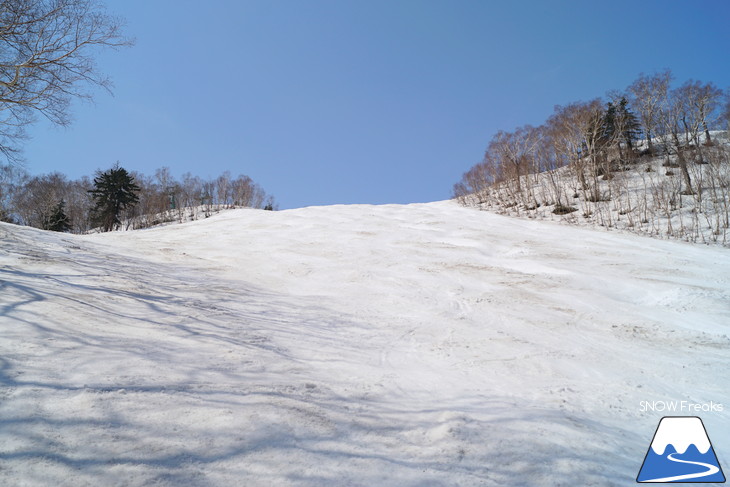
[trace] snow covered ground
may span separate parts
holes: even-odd
[[[72,236],[1,224],[0,235],[0,486],[136,486],[325,485],[384,486],[518,485],[613,486],[633,484],[662,412],[642,411],[642,401],[687,401],[694,404],[724,403],[725,412],[700,412],[721,465],[730,465],[730,420],[727,415],[730,357],[730,256],[728,250],[506,217],[464,208],[453,202],[408,205],[316,207],[285,211],[229,210],[205,220],[133,232]]]

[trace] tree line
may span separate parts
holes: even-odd
[[[32,176],[17,165],[0,166],[0,221],[30,226],[43,229],[76,233],[84,233],[94,230],[138,229],[173,221],[185,221],[209,216],[222,208],[247,207],[274,210],[276,206],[274,199],[249,177],[244,175],[234,177],[227,171],[214,179],[204,179],[186,172],[179,180],[175,178],[168,167],[157,169],[152,176],[127,171],[118,164],[105,171],[97,171],[94,178],[87,177],[71,180],[59,172]]]
[[[92,89],[100,87],[109,91],[112,82],[97,69],[94,57],[101,49],[129,47],[134,43],[122,33],[123,20],[108,14],[102,0],[3,0],[0,7],[0,154],[9,164],[0,166],[0,220],[51,230],[83,233],[96,228],[107,231],[120,228],[140,228],[176,219],[181,221],[208,215],[219,208],[239,206],[274,209],[274,200],[247,176],[233,177],[228,171],[215,179],[205,180],[187,173],[176,181],[168,168],[160,168],[151,176],[129,172],[117,165],[106,171],[98,171],[94,178],[84,177],[72,181],[59,172],[30,177],[21,167],[21,143],[26,137],[25,129],[40,115],[54,124],[64,126],[70,123],[69,107],[74,99],[92,99]]]
[[[710,82],[691,80],[672,88],[673,75],[669,69],[649,75],[642,74],[626,88],[609,92],[606,99],[597,98],[556,107],[544,124],[537,126],[526,125],[513,130],[497,132],[489,142],[482,161],[470,168],[454,186],[453,195],[464,204],[495,205],[509,212],[530,211],[542,206],[551,206],[554,214],[567,214],[581,210],[584,217],[589,218],[602,209],[600,203],[612,202],[613,217],[603,213],[602,218],[614,218],[618,214],[636,219],[635,224],[649,221],[648,209],[666,206],[666,218],[672,218],[672,212],[690,200],[698,204],[697,211],[702,213],[708,194],[726,215],[716,226],[727,228],[727,170],[730,157],[727,143],[716,143],[712,130],[730,129],[730,95]],[[665,176],[673,176],[672,180],[648,179],[646,174],[642,174],[648,195],[644,205],[644,216],[635,217],[641,207],[622,173],[629,171],[653,172],[653,167],[639,163],[664,157]]]

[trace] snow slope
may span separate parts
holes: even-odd
[[[730,254],[727,250],[509,218],[465,208],[453,202],[408,205],[315,207],[278,212],[232,209],[202,221],[132,232],[72,237],[4,224],[0,225],[0,485],[37,486],[408,485],[629,485],[634,481],[661,413],[641,411],[640,401],[723,402],[728,395],[730,356]],[[726,414],[706,413],[702,415],[721,464],[730,464],[730,424]]]

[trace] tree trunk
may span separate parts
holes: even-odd
[[[706,121],[703,121],[703,127],[705,132],[706,138],[706,144],[710,145],[712,142],[710,134]]]
[[[685,181],[686,189],[684,193],[689,194],[695,194],[692,188],[691,179],[688,170],[686,161],[683,155],[680,155],[679,160],[680,167]]]
[[[654,156],[654,152],[652,138],[651,133],[649,129],[646,130],[649,154]]]

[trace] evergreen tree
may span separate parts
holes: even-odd
[[[71,228],[71,223],[69,218],[65,212],[65,201],[61,200],[52,210],[48,216],[43,220],[43,229],[58,232],[68,232]]]
[[[94,180],[94,189],[89,190],[96,204],[92,210],[92,220],[105,231],[112,231],[121,224],[119,218],[122,211],[133,208],[139,201],[137,194],[140,188],[129,173],[117,163],[114,167],[104,173],[98,173]]]
[[[622,134],[621,133],[622,138],[629,150],[633,150],[633,141],[639,140],[641,133],[641,124],[636,116],[628,107],[628,100],[623,96],[619,103],[618,112],[618,116],[621,120]]]
[[[601,122],[602,123],[601,132],[599,140],[599,146],[602,148],[612,145],[616,137],[617,125],[617,112],[616,107],[612,102],[608,102],[607,107]]]
[[[633,151],[633,142],[639,139],[641,133],[640,124],[637,118],[628,107],[628,102],[626,98],[622,97],[617,104],[608,101],[601,123],[600,136],[598,141],[601,148],[617,147],[622,158],[624,157],[623,147],[627,148],[629,152]]]

